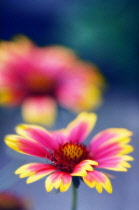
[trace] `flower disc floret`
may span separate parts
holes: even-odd
[[[77,164],[83,160],[87,159],[88,154],[87,147],[85,145],[76,143],[66,143],[64,144],[59,146],[58,150],[55,151],[51,153],[50,158],[52,162],[57,168],[62,170],[66,172],[72,172],[76,164]]]

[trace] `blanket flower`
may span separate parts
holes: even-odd
[[[21,105],[23,118],[27,123],[38,123],[51,126],[54,123],[57,111],[57,105],[76,112],[91,110],[99,106],[101,102],[102,94],[102,90],[104,86],[104,81],[103,77],[99,72],[96,66],[90,63],[81,61],[73,51],[67,48],[60,46],[56,46],[38,47],[26,37],[21,36],[12,41],[4,41],[0,43],[0,55],[1,53],[0,62],[0,105],[9,106]]]
[[[67,128],[51,132],[39,126],[23,124],[17,126],[16,131],[18,135],[9,135],[5,137],[5,141],[8,146],[18,152],[43,158],[47,162],[41,163],[30,163],[22,166],[16,170],[15,174],[19,174],[20,178],[28,177],[27,183],[31,183],[48,175],[45,182],[46,190],[49,192],[54,188],[63,192],[69,188],[72,182],[78,188],[80,180],[84,181],[90,188],[95,188],[100,194],[104,188],[108,193],[112,193],[112,186],[109,177],[111,176],[100,170],[104,169],[116,171],[127,171],[127,169],[131,167],[128,161],[132,161],[134,159],[127,153],[133,152],[133,147],[127,143],[129,143],[132,132],[123,128],[110,128],[102,131],[93,137],[88,147],[83,142],[89,134],[94,126],[96,121],[96,114],[83,112],[67,126]]]

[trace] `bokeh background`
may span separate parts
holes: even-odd
[[[79,189],[78,209],[83,210],[139,210],[139,202],[138,198],[139,192],[139,148],[139,98],[138,98],[139,84],[139,2],[136,0],[131,1],[127,0],[106,0],[108,1],[100,0],[69,0],[61,0],[57,1],[53,0],[0,0],[0,40],[9,40],[14,36],[20,34],[24,34],[34,41],[38,45],[43,46],[57,44],[67,46],[73,49],[83,59],[97,64],[107,80],[107,90],[105,91],[103,105],[95,111],[98,115],[98,121],[96,126],[90,137],[103,129],[110,127],[124,127],[134,132],[133,140],[132,144],[135,148],[133,155],[135,159],[128,173],[111,173],[116,177],[112,180],[114,193],[110,195],[105,192],[99,195],[94,189],[90,189],[86,185],[82,183]],[[16,168],[25,163],[39,161],[32,157],[18,154],[5,146],[2,140],[6,134],[14,133],[14,126],[22,122],[20,112],[20,108],[11,108],[9,109],[1,107],[0,110],[0,191],[9,191],[27,199],[32,205],[31,210],[48,210],[52,209],[59,210],[70,210],[71,204],[71,189],[64,193],[54,194],[56,193],[46,193],[44,185],[44,179],[26,186],[24,179],[20,179],[13,174]],[[59,109],[59,115],[56,123],[53,129],[65,127],[75,116],[63,109]]]

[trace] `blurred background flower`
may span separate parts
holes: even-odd
[[[52,125],[55,120],[57,103],[63,107],[75,111],[90,110],[100,105],[101,99],[101,90],[104,85],[104,81],[96,66],[82,61],[70,50],[60,46],[38,47],[33,44],[30,40],[24,37],[18,37],[15,41],[3,42],[0,43],[0,51],[1,55],[0,62],[0,104],[10,106],[23,104],[22,111],[24,120],[30,123],[39,123],[47,125]]]
[[[29,202],[27,202],[27,200],[12,193],[7,191],[3,191],[5,192],[0,192],[0,209],[3,210],[29,210],[31,206]]]
[[[138,99],[139,84],[138,80],[139,76],[139,61],[138,56],[139,38],[139,27],[138,23],[139,15],[139,1],[135,0],[132,1],[126,0],[119,1],[115,0],[89,0],[83,1],[79,0],[69,1],[61,0],[57,1],[53,0],[22,0],[18,1],[14,0],[0,0],[0,10],[1,28],[0,39],[9,41],[15,36],[19,34],[23,34],[35,42],[37,46],[61,45],[73,49],[79,57],[92,63],[93,62],[100,68],[108,83],[109,87],[105,94],[105,99],[101,106],[97,111],[100,120],[98,122],[94,130],[94,133],[112,126],[117,127],[124,127],[134,132],[132,144],[135,149],[133,156],[135,160],[132,164],[132,168],[127,174],[114,172],[116,179],[113,179],[113,186],[114,190],[112,195],[108,195],[105,192],[101,195],[82,185],[80,186],[79,199],[79,209],[82,210],[92,210],[93,205],[96,210],[102,210],[113,209],[111,210],[124,209],[129,210],[133,209],[138,210],[139,206],[138,197],[139,191],[138,176],[139,172],[138,161],[139,157],[138,150],[139,144],[138,140],[139,132],[138,126],[139,122],[138,118],[139,114],[139,97]],[[14,132],[13,127],[22,121],[19,108],[10,108],[0,107],[0,134],[1,138],[0,145],[0,167],[1,171],[0,182],[0,189],[9,189],[13,192],[24,196],[25,195],[31,197],[35,204],[34,210],[42,209],[41,210],[51,209],[60,210],[64,199],[64,207],[69,210],[71,205],[70,195],[71,191],[55,195],[47,194],[43,186],[44,180],[25,186],[24,180],[20,180],[12,173],[23,164],[33,161],[30,156],[26,158],[20,154],[16,154],[4,146],[3,140],[5,135]],[[54,128],[59,129],[63,127],[67,124],[76,116],[60,108],[58,117]]]

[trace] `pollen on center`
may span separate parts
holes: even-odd
[[[69,142],[59,146],[59,148],[53,152],[51,154],[49,158],[51,160],[55,167],[56,167],[61,170],[68,172],[72,172],[76,164],[77,164],[83,160],[85,160],[88,156],[88,151],[86,146],[78,143],[73,143]]]
[[[83,153],[87,151],[86,150],[85,146],[79,144],[71,143],[65,143],[61,148],[61,150],[64,156],[68,158],[68,159],[72,159],[72,160],[76,159],[80,159],[80,157],[81,157],[85,154]]]

